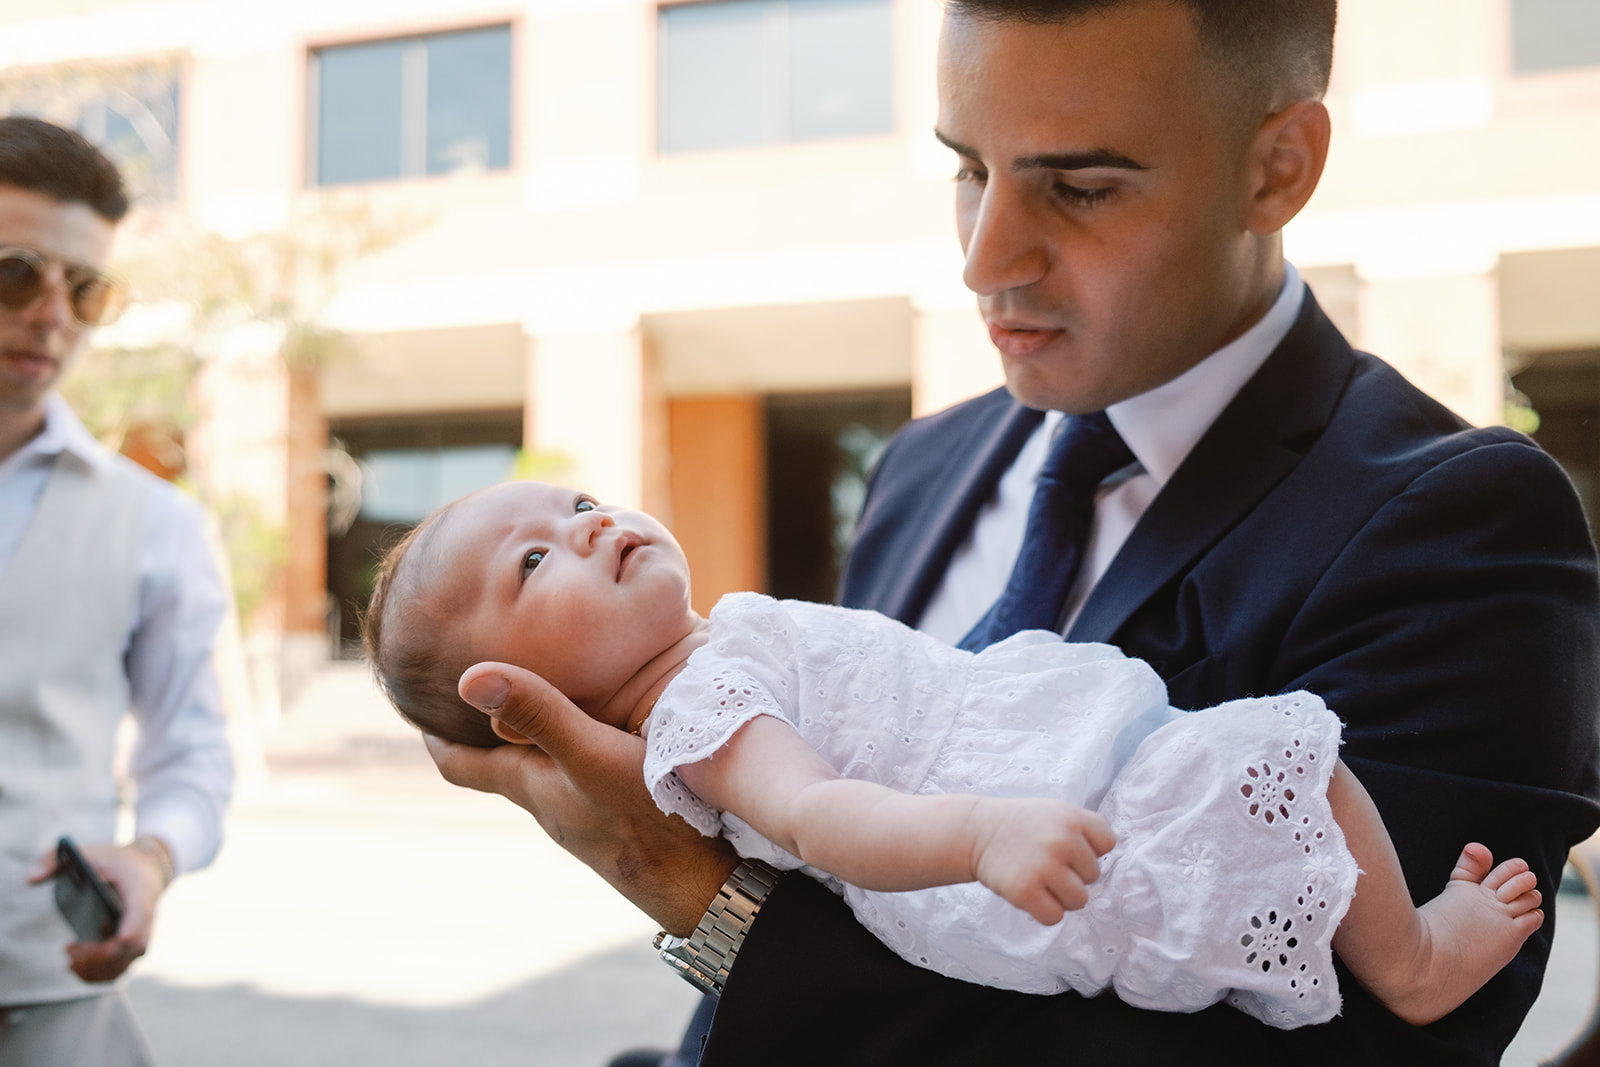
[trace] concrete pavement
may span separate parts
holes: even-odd
[[[129,991],[163,1067],[426,1067],[460,1064],[476,1067],[597,1067],[625,1047],[672,1044],[693,1009],[696,994],[658,962],[648,944],[655,925],[596,877],[549,842],[530,817],[503,800],[449,787],[439,778],[415,734],[388,709],[358,664],[332,664],[291,704],[275,727],[259,731],[261,760],[252,758],[255,731],[240,744],[247,772],[229,822],[229,840],[214,867],[179,880],[164,899],[151,952],[135,969]],[[1509,1067],[1533,1067],[1565,1044],[1594,1003],[1600,964],[1594,908],[1585,896],[1562,893],[1556,950],[1544,993],[1504,1062]]]

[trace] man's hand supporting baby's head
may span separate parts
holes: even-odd
[[[429,736],[425,741],[444,778],[456,786],[500,794],[532,813],[552,839],[591,868],[668,931],[683,937],[690,934],[738,860],[725,840],[705,837],[681,818],[663,814],[645,788],[642,773],[646,745],[639,737],[594,718],[539,675],[499,661],[469,666],[460,679],[460,693],[481,709],[473,712],[487,722],[491,716],[528,742],[486,750]]]

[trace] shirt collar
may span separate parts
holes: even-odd
[[[108,453],[89,432],[67,403],[58,393],[52,392],[46,397],[45,420],[42,431],[23,446],[14,458],[56,455],[65,452],[92,467],[98,468],[110,462]]]
[[[1302,281],[1294,266],[1286,262],[1284,279],[1277,298],[1264,316],[1244,333],[1173,380],[1106,409],[1109,418],[1147,474],[1163,487],[1223,410],[1281,342],[1296,321],[1304,296]]]

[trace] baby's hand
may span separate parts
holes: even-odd
[[[1039,799],[983,798],[972,815],[979,827],[974,850],[974,867],[978,880],[1012,904],[1024,910],[1046,926],[1059,922],[1066,911],[1082,908],[1087,902],[1087,886],[1099,876],[1098,858],[1111,850],[1116,840],[1106,821],[1096,813],[1062,801]]]

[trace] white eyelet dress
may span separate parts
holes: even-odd
[[[1042,630],[1018,634],[977,654],[961,652],[878,614],[741,593],[723,598],[711,613],[710,639],[664,691],[647,724],[646,783],[663,811],[679,814],[707,835],[722,833],[741,855],[808,872],[839,891],[864,925],[906,960],[954,978],[1023,992],[1096,994],[1109,987],[1135,1007],[1194,1012],[1222,999],[1269,1025],[1286,1028],[1322,1022],[1337,1014],[1340,1002],[1329,943],[1353,896],[1358,870],[1327,803],[1326,789],[1339,751],[1340,723],[1316,696],[1304,693],[1240,700],[1190,715],[1168,708],[1164,684],[1149,666],[1105,645],[1068,643]],[[866,892],[802,864],[733,815],[712,810],[684,788],[674,769],[709,757],[757,714],[785,719],[844,777],[873,781],[904,792],[1059,798],[1102,813],[1118,837],[1083,908],[1046,927],[977,883],[898,893]]]

